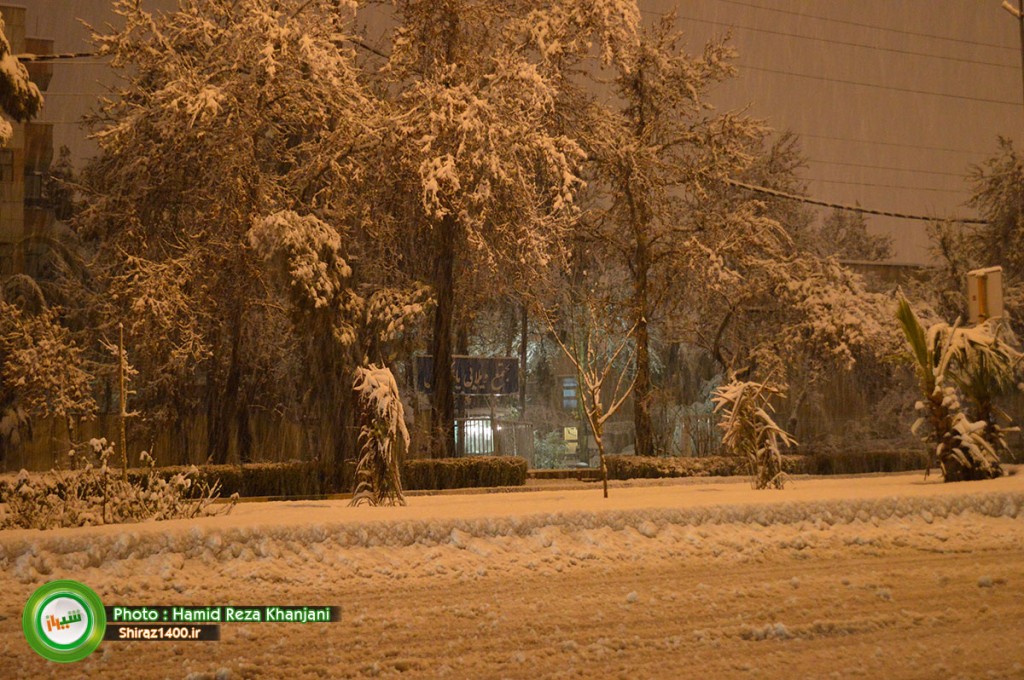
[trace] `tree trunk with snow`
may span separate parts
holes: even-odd
[[[433,350],[433,391],[431,397],[432,456],[439,458],[451,457],[455,451],[454,424],[454,386],[452,376],[452,330],[455,305],[454,267],[456,254],[457,222],[455,216],[448,214],[443,217],[436,226],[437,246],[435,252],[437,259],[435,278],[436,305],[434,315],[432,346]]]
[[[638,234],[638,239],[634,264],[634,288],[633,311],[636,315],[634,337],[636,345],[636,379],[634,387],[634,400],[635,454],[642,456],[654,455],[653,446],[653,429],[650,409],[653,386],[651,377],[650,360],[650,344],[648,318],[649,305],[648,274],[650,264],[648,251],[642,238]]]

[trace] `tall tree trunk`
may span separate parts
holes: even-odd
[[[246,464],[252,462],[253,456],[253,439],[249,413],[249,405],[250,399],[248,393],[239,401],[236,412],[235,419],[239,460],[240,464]]]
[[[238,346],[240,341],[236,332],[232,340],[232,349],[228,371],[223,391],[220,398],[219,407],[214,409],[215,417],[211,429],[210,454],[215,464],[225,464],[227,460],[230,441],[231,423],[238,410],[241,378]]]
[[[526,384],[527,362],[528,336],[528,311],[525,302],[521,308],[521,329],[520,333],[519,382],[518,380],[519,395],[520,419],[525,419],[526,401]]]
[[[648,274],[650,266],[650,256],[646,244],[642,238],[638,238],[635,254],[634,287],[634,297],[633,302],[636,324],[634,335],[636,346],[636,380],[634,390],[634,419],[635,437],[634,454],[644,456],[653,455],[653,439],[650,406],[652,387],[650,364],[648,318],[649,311],[648,288]]]
[[[452,373],[452,324],[454,312],[454,269],[457,223],[455,217],[449,214],[444,217],[436,227],[436,248],[435,293],[437,298],[434,317],[433,340],[433,391],[431,396],[432,456],[442,458],[451,457],[455,450],[454,433],[454,399]]]
[[[464,457],[466,453],[466,437],[467,397],[459,389],[459,394],[454,397],[455,403],[455,414],[459,421],[455,431],[456,439],[454,452],[457,457]],[[469,321],[463,316],[458,324],[455,347],[457,352],[464,356],[468,354]]]
[[[334,375],[338,376],[337,380],[338,388],[335,392],[334,410],[329,421],[333,424],[334,458],[333,477],[329,478],[333,489],[344,491],[354,488],[355,480],[354,471],[358,458],[358,425],[355,393],[352,388],[354,375],[351,366],[346,366],[344,361],[335,362]]]

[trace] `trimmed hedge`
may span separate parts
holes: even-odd
[[[342,470],[340,487],[324,479],[316,462],[294,461],[281,463],[256,463],[242,465],[210,465],[198,466],[198,478],[212,485],[216,481],[220,482],[220,497],[226,498],[237,492],[242,497],[273,497],[321,495],[352,492],[355,463],[347,460]],[[403,490],[434,490],[477,487],[506,486],[523,486],[526,481],[528,463],[523,458],[479,456],[462,458],[409,460],[402,465]],[[169,479],[178,473],[188,470],[188,466],[157,467],[154,471],[158,477]],[[127,471],[132,483],[145,484],[147,470],[134,468]],[[13,487],[15,476],[0,480],[0,499]],[[41,472],[32,476],[47,474]]]
[[[528,465],[526,459],[515,457],[476,456],[472,457],[437,459],[418,459],[406,461],[402,467],[403,489],[408,490],[434,490],[475,487],[523,486],[526,481]]]
[[[694,458],[690,457],[654,457],[627,455],[609,455],[605,457],[609,479],[623,480],[645,478],[690,477],[747,475],[751,473],[746,462],[743,458],[718,456]],[[783,456],[783,471],[792,474],[802,473],[802,456]]]
[[[340,488],[322,478],[321,471],[315,462],[261,463],[243,465],[200,466],[201,476],[211,482],[217,478],[221,483],[221,497],[227,497],[236,492],[241,496],[301,496],[351,492],[354,472],[354,461],[345,461]],[[509,457],[481,457],[411,460],[405,462],[401,469],[403,490],[435,490],[474,487],[503,486],[520,486],[525,484],[527,465],[525,459]],[[169,467],[157,470],[161,476],[170,477],[186,468]],[[142,476],[144,472],[130,470],[129,474]]]
[[[225,498],[237,493],[241,496],[288,496],[315,495],[333,492],[322,480],[320,471],[315,463],[302,461],[279,463],[254,463],[242,465],[208,465],[198,466],[199,476],[211,485],[216,481],[220,482],[220,497]],[[188,466],[159,467],[155,471],[158,476],[168,479],[176,474],[187,470]],[[128,474],[132,481],[145,479],[146,471],[138,469],[129,469]]]
[[[242,465],[197,465],[198,472],[197,479],[207,482],[211,487],[216,480],[220,482],[219,496],[224,499],[236,493],[240,496],[292,496],[317,495],[337,492],[338,489],[329,488],[322,480],[320,470],[314,462],[295,461],[280,463],[255,463]],[[169,480],[176,474],[186,472],[191,466],[156,467],[153,471],[158,478]],[[127,472],[129,481],[146,488],[148,471],[140,468],[129,468]],[[14,487],[16,475],[0,480],[0,498],[4,497]],[[33,477],[47,475],[46,471],[30,473]],[[351,491],[350,482],[344,491]],[[114,468],[114,473],[120,475],[119,469]]]
[[[901,472],[926,469],[929,459],[927,452],[920,450],[868,450],[840,453],[815,452],[807,455],[783,455],[783,471],[790,474],[834,475]],[[606,455],[609,478],[621,480],[643,478],[721,476],[741,476],[751,474],[743,458],[719,456],[698,458],[674,457],[647,457],[627,455]]]
[[[814,452],[806,456],[806,473],[818,475],[876,473],[887,473],[926,469],[930,462],[929,452],[922,449],[904,449],[900,450],[867,450],[829,453],[825,452]]]

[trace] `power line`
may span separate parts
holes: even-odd
[[[971,151],[960,149],[923,145],[916,145],[894,142],[849,138],[825,135],[806,133],[797,133],[800,138],[811,138],[845,142],[897,147],[962,154],[976,156],[982,155],[986,152],[980,151]]]
[[[900,92],[957,99],[981,103],[1007,105],[1016,107],[1020,106],[1020,102],[967,96],[926,90],[919,90],[886,85],[806,74],[797,73],[746,64],[742,68],[776,74],[822,81]]]
[[[953,189],[944,189],[933,187],[927,187],[886,184],[863,182],[856,182],[844,180],[835,180],[816,178],[802,178],[808,181],[830,184],[856,186],[913,191],[923,191],[947,194],[955,193],[959,190]]]
[[[782,9],[766,7],[737,0],[720,0],[720,2],[765,11],[813,19],[881,31],[910,36],[941,40],[975,46],[989,47],[997,49],[1017,51],[1017,48],[995,43],[989,43],[933,34],[891,28],[865,23]]]
[[[919,56],[969,64],[1017,70],[1017,66],[1002,63],[964,58],[897,48],[892,48],[876,45],[806,35],[750,26],[734,22],[723,22],[710,20],[679,14],[679,18],[694,22],[767,34],[837,45],[867,49],[913,56]],[[646,11],[643,12],[655,16],[661,16],[658,12]]]
[[[909,168],[903,168],[892,166],[882,166],[849,162],[837,161],[829,161],[808,159],[808,163],[869,169],[873,170],[886,171],[954,177],[963,180],[967,175],[960,173],[938,171],[933,171]]]
[[[878,210],[814,199],[760,186],[748,184],[737,180],[725,179],[726,184],[758,193],[808,204],[848,211],[910,220],[934,222],[939,220],[934,217],[889,211]],[[974,218],[954,218],[950,221],[966,224],[987,224],[986,220]]]

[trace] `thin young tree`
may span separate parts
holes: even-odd
[[[573,250],[561,251],[560,274],[538,279],[534,286],[531,297],[536,315],[543,320],[559,348],[574,367],[578,384],[580,406],[598,451],[604,498],[608,498],[608,485],[604,429],[606,422],[616,414],[633,392],[636,382],[634,325],[621,296],[615,267],[590,258],[584,246]]]

